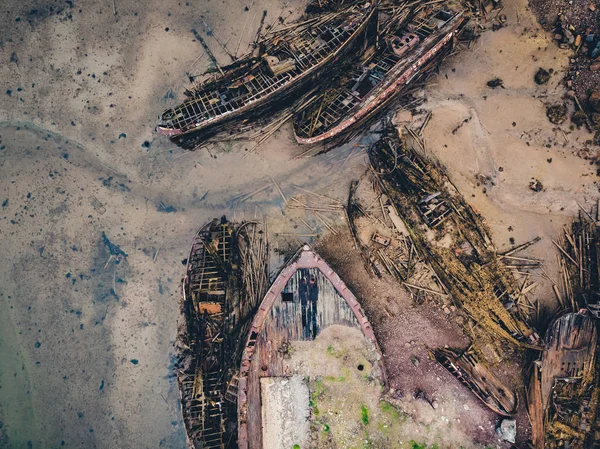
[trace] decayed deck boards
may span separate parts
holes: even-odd
[[[335,324],[344,325],[361,329],[365,338],[375,346],[380,354],[373,331],[363,311],[355,297],[332,269],[306,245],[281,272],[266,295],[254,320],[242,359],[239,388],[238,408],[239,428],[238,442],[240,449],[262,449],[262,427],[260,377],[281,377],[290,374],[285,355],[287,342],[313,340],[323,329]],[[385,371],[380,358],[379,368],[383,382],[385,383]]]
[[[188,260],[182,288],[183,298],[182,309],[185,319],[178,339],[181,349],[181,359],[178,371],[182,414],[190,448],[223,449],[235,447],[237,404],[237,386],[235,372],[239,365],[245,336],[250,324],[250,320],[268,286],[267,241],[260,222],[230,223],[223,217],[220,222],[216,219],[202,227],[194,237]]]
[[[530,384],[528,390],[528,406],[532,424],[532,434],[533,446],[537,449],[543,449],[552,437],[552,433],[557,431],[570,436],[574,448],[580,448],[586,438],[587,426],[593,427],[595,423],[586,423],[588,418],[596,418],[595,412],[586,411],[585,402],[592,408],[597,406],[597,398],[592,400],[592,391],[598,388],[592,384],[596,381],[594,374],[594,362],[597,343],[597,331],[595,321],[588,316],[577,313],[568,313],[556,320],[549,329],[546,339],[546,345],[541,360],[534,365]],[[565,417],[557,415],[554,410],[566,401],[575,401],[579,408],[573,422],[564,421]],[[574,421],[579,421],[578,426]]]

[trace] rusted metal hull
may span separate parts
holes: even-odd
[[[458,28],[462,26],[467,19],[460,12],[451,22],[445,26],[440,35],[431,36],[429,41],[422,44],[423,50],[399,62],[395,68],[390,71],[385,79],[377,86],[357,105],[349,113],[341,122],[326,132],[312,137],[302,137],[295,134],[296,140],[299,144],[308,145],[323,143],[349,131],[353,127],[363,122],[388,104],[416,77],[420,74],[421,69],[435,59],[454,38]],[[437,43],[432,43],[439,39]]]
[[[361,23],[345,42],[340,45],[336,50],[317,64],[309,68],[298,75],[284,82],[279,82],[278,86],[259,98],[246,102],[242,107],[228,108],[223,112],[196,122],[184,127],[173,127],[160,124],[155,128],[158,133],[171,137],[175,137],[186,134],[203,132],[207,132],[220,126],[250,114],[257,113],[276,102],[282,101],[306,87],[310,82],[314,81],[323,74],[326,69],[337,62],[350,50],[357,40],[365,32],[377,9],[371,6],[369,12],[364,17]],[[197,100],[190,100],[182,105],[195,102]]]
[[[364,337],[376,350],[378,356],[376,362],[383,384],[387,386],[384,366],[381,357],[381,353],[371,326],[356,298],[339,277],[316,252],[305,246],[297,254],[282,270],[265,296],[253,320],[242,357],[238,391],[238,444],[240,449],[262,449],[260,379],[267,377],[282,377],[286,375],[285,364],[278,348],[283,343],[298,340],[311,341],[324,328],[334,324],[338,325],[353,326],[361,330]],[[317,295],[311,300],[311,288],[315,289]],[[307,276],[310,282],[305,283]]]

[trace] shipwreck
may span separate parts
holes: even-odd
[[[299,23],[281,26],[277,29],[271,30],[256,44],[258,56],[251,54],[237,60],[230,65],[222,68],[217,76],[187,91],[190,98],[175,108],[167,110],[160,116],[157,131],[171,137],[194,132],[207,132],[233,120],[259,111],[275,102],[280,102],[315,80],[347,53],[364,33],[377,10],[371,3],[356,4],[342,10],[318,15]]]
[[[508,417],[516,413],[518,402],[518,398],[515,392],[504,384],[485,364],[478,360],[476,356],[469,351],[459,352],[443,348],[440,348],[430,351],[430,356],[436,360],[470,390],[491,410],[500,415]]]
[[[308,145],[322,143],[347,133],[359,125],[364,123],[386,107],[403,92],[412,81],[427,73],[452,47],[455,39],[468,20],[462,12],[455,12],[428,6],[419,5],[413,8],[407,7],[399,17],[386,26],[386,31],[377,36],[376,42],[364,52],[358,64],[351,68],[350,73],[343,73],[332,83],[337,85],[328,89],[315,101],[294,116],[294,129],[297,142]]]
[[[545,347],[540,360],[534,362],[528,393],[528,406],[532,429],[532,440],[534,449],[556,448],[585,449],[597,448],[600,441],[600,430],[598,426],[598,410],[600,395],[598,360],[596,355],[597,345],[597,332],[595,319],[583,313],[567,313],[558,318],[551,326],[546,335]]]
[[[187,262],[186,273],[182,288],[182,312],[185,319],[180,329],[177,343],[180,350],[180,359],[177,370],[182,415],[189,449],[226,448],[235,448],[237,429],[237,372],[243,346],[240,342],[246,334],[260,299],[268,287],[269,276],[266,238],[260,222],[231,223],[223,217],[220,221],[216,219],[202,227],[194,237]]]
[[[347,355],[336,362],[349,361],[353,364],[347,368],[344,380],[351,377],[359,385],[375,384],[376,391],[387,384],[384,366],[374,332],[357,299],[334,271],[316,252],[306,245],[284,267],[265,296],[254,318],[243,350],[238,389],[238,415],[239,429],[238,444],[241,449],[310,447],[310,405],[315,394],[314,383],[325,376],[330,366],[323,358],[337,351],[337,345],[353,345],[354,350],[344,348],[338,350]],[[342,394],[347,384],[340,383]]]
[[[478,338],[485,339],[499,349],[497,337],[523,348],[537,348],[537,335],[527,321],[527,313],[519,307],[523,299],[515,285],[514,279],[498,258],[486,226],[481,216],[467,203],[452,183],[439,163],[429,160],[422,153],[414,136],[400,136],[396,130],[388,128],[380,140],[369,149],[369,158],[382,192],[386,194],[394,215],[400,217],[398,211],[402,211],[402,219],[416,247],[430,265],[457,305],[465,311],[473,321],[479,323]],[[407,143],[415,139],[414,145]]]

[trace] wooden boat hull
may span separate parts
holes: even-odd
[[[469,389],[490,409],[496,413],[503,416],[509,417],[515,414],[518,406],[518,399],[516,393],[502,382],[484,365],[471,355],[464,353],[460,354],[448,349],[440,348],[430,352],[434,359],[436,360]]]
[[[281,85],[271,92],[255,100],[249,101],[242,107],[220,114],[184,128],[175,128],[159,124],[156,128],[157,132],[172,138],[182,135],[199,132],[208,132],[212,129],[230,122],[250,113],[257,113],[277,101],[282,101],[303,88],[323,74],[324,70],[338,61],[346,54],[357,40],[365,31],[377,10],[376,8],[369,6],[370,10],[362,22],[346,41],[334,52],[319,63],[309,68],[295,78]],[[186,103],[196,101],[191,99]]]
[[[538,336],[528,323],[524,314],[517,308],[508,309],[502,300],[504,296],[517,294],[515,281],[499,263],[487,227],[480,216],[465,200],[452,183],[438,162],[428,160],[416,147],[409,147],[399,137],[396,129],[389,129],[369,150],[370,164],[379,177],[382,187],[396,213],[402,211],[403,220],[410,233],[416,247],[420,250],[454,299],[472,319],[479,323],[485,335],[494,337],[490,343],[497,344],[498,338],[522,348],[540,349],[536,344]],[[435,233],[438,239],[445,234],[460,232],[466,242],[464,249],[455,242],[448,248],[434,244],[425,233],[425,229]]]
[[[340,325],[358,329],[377,355],[372,367],[385,387],[387,383],[381,353],[371,326],[356,298],[339,277],[317,254],[306,245],[296,255],[282,270],[265,296],[253,321],[242,357],[238,391],[238,444],[240,449],[263,449],[261,402],[261,381],[266,378],[289,378],[288,363],[280,350],[283,345],[299,341],[312,342],[323,329]],[[316,292],[313,297],[311,291]]]
[[[549,329],[546,338],[546,346],[540,360],[534,363],[531,379],[528,389],[528,408],[532,426],[532,440],[534,449],[543,449],[547,447],[562,447],[555,445],[560,441],[568,439],[572,449],[591,448],[594,438],[593,432],[597,426],[600,391],[597,357],[597,331],[595,319],[580,313],[567,313],[556,320]]]
[[[421,70],[436,58],[452,41],[460,27],[465,23],[466,19],[463,14],[459,13],[446,25],[441,33],[441,39],[428,49],[427,41],[423,43],[425,51],[416,53],[405,60],[401,60],[388,74],[385,79],[368,94],[360,103],[356,105],[342,121],[324,133],[310,137],[302,137],[295,132],[296,141],[302,145],[311,145],[323,143],[347,132],[352,128],[370,118],[388,104],[401,93],[403,88],[407,86],[413,79],[419,75]],[[440,35],[428,39],[436,40]]]
[[[237,224],[229,222],[223,217],[220,221],[214,220],[202,227],[194,237],[186,267],[186,275],[182,283],[182,311],[185,319],[179,331],[177,343],[180,349],[180,361],[176,370],[180,396],[181,409],[189,449],[233,449],[235,443],[237,407],[237,394],[234,381],[243,346],[242,341],[249,326],[250,318],[256,309],[259,298],[253,299],[244,278],[249,277],[246,270],[252,269],[252,278],[263,279],[264,293],[268,282],[268,269],[263,255],[249,264],[246,255],[256,248],[257,223],[247,223]],[[252,233],[247,232],[249,226],[256,226]],[[261,287],[254,287],[260,295]]]

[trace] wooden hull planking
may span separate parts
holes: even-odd
[[[569,441],[570,449],[592,448],[595,440],[594,432],[597,428],[598,411],[600,391],[598,380],[596,353],[597,347],[597,332],[595,320],[581,313],[567,313],[556,320],[549,329],[546,338],[546,345],[540,360],[534,363],[528,391],[528,408],[531,419],[533,448],[538,449],[567,447],[562,445],[561,441]]]
[[[279,347],[294,341],[311,341],[325,328],[335,325],[342,325],[360,329],[365,340],[373,348],[377,356],[373,366],[377,368],[378,378],[386,386],[387,382],[380,350],[371,326],[356,298],[339,277],[320,256],[305,245],[282,270],[265,296],[254,318],[242,357],[238,391],[238,444],[240,449],[260,449],[264,446],[262,441],[261,392],[261,379],[269,377],[285,377],[290,374]]]
[[[508,417],[516,413],[518,402],[517,395],[507,386],[501,381],[481,362],[472,355],[466,352],[460,354],[448,349],[440,348],[430,352],[432,356],[436,360],[469,389],[491,410],[500,415]]]
[[[260,234],[257,223],[244,223],[240,225],[229,222],[223,217],[220,222],[214,220],[202,227],[194,237],[186,267],[186,273],[182,287],[183,302],[182,307],[185,318],[185,330],[179,334],[178,341],[182,350],[180,366],[177,372],[182,414],[189,449],[229,449],[235,443],[237,406],[236,373],[243,346],[240,342],[248,329],[251,315],[256,309],[258,298],[254,298],[254,288],[261,297],[261,282],[265,290],[268,283],[268,268],[266,264],[266,244],[256,239]],[[243,279],[249,276],[246,270],[253,270],[252,276],[263,281],[250,285]],[[254,261],[249,259],[258,247],[258,256]]]
[[[456,189],[438,164],[430,161],[413,147],[408,148],[394,130],[390,130],[368,150],[371,165],[379,177],[383,190],[387,195],[395,211],[403,211],[402,216],[414,242],[455,300],[472,319],[480,324],[489,336],[500,337],[518,347],[536,349],[537,335],[527,322],[524,312],[513,306],[509,308],[503,303],[517,294],[515,282],[499,263],[487,229],[480,215],[472,209]],[[440,239],[444,234],[460,232],[463,242],[447,249],[434,244],[423,234],[423,225]]]
[[[323,57],[318,51],[317,55],[323,59],[301,70],[276,76],[272,79],[261,72],[254,74],[250,71],[246,76],[246,81],[256,92],[236,106],[228,106],[229,101],[214,108],[212,101],[221,102],[221,97],[218,91],[196,94],[194,99],[185,102],[173,111],[173,115],[187,115],[182,126],[176,126],[159,123],[156,128],[157,132],[170,137],[196,132],[208,130],[232,121],[242,116],[266,107],[275,101],[281,101],[302,88],[322,74],[327,67],[337,62],[348,51],[358,38],[366,29],[377,9],[370,6],[361,7],[357,6],[350,9],[349,18],[358,24],[345,41],[341,42],[339,46]],[[207,101],[202,100],[203,95],[208,97]],[[254,70],[263,70],[260,66]],[[166,111],[162,117],[170,112]],[[296,57],[297,62],[301,59]]]
[[[323,143],[347,132],[354,127],[368,119],[394,100],[411,81],[418,77],[423,69],[440,55],[445,47],[452,42],[458,30],[466,20],[462,13],[457,13],[442,29],[427,38],[417,49],[414,54],[409,54],[406,59],[399,60],[382,81],[378,84],[334,126],[321,134],[307,137],[298,135],[298,127],[294,126],[296,140],[299,144],[308,145]]]

